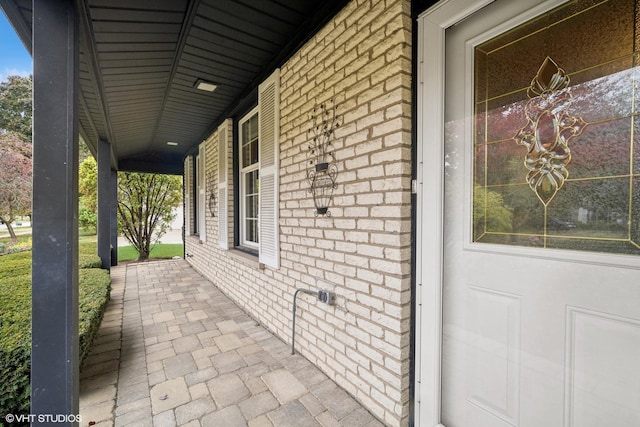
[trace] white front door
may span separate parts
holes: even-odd
[[[440,3],[421,17],[421,51],[419,109],[418,279],[417,344],[417,421],[424,426],[469,427],[640,426],[640,116],[637,105],[638,21],[633,0],[567,1],[499,0],[486,6],[487,1],[452,0]]]

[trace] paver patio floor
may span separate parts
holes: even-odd
[[[383,426],[353,398],[303,357],[290,354],[290,347],[258,324],[212,284],[198,273],[185,260],[170,260],[117,266],[112,269],[112,295],[98,338],[82,371],[80,385],[80,412],[83,426],[163,426],[266,427],[347,426]]]

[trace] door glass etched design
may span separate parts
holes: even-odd
[[[527,93],[530,99],[525,106],[525,112],[528,122],[526,126],[522,128],[514,138],[517,144],[525,146],[527,150],[525,165],[529,172],[526,177],[528,184],[545,206],[552,200],[569,175],[567,167],[571,160],[571,152],[568,144],[570,139],[582,133],[586,124],[583,119],[571,115],[569,111],[572,98],[570,89],[566,89],[569,85],[570,79],[560,67],[550,57],[546,58],[532,81]]]
[[[633,0],[573,0],[475,47],[474,58],[473,241],[482,243],[640,255],[640,114],[637,107],[640,48],[640,20]]]

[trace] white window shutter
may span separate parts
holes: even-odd
[[[269,78],[259,85],[258,92],[258,103],[259,107],[258,120],[260,175],[259,206],[259,262],[274,268],[279,268],[279,120],[280,116],[279,95],[280,72],[278,68]]]
[[[218,243],[221,248],[226,250],[229,249],[228,238],[228,194],[227,181],[228,177],[227,162],[227,121],[224,121],[218,134]]]
[[[205,172],[205,167],[206,163],[205,158],[205,145],[203,142],[199,148],[198,178],[197,176],[198,184],[198,224],[199,238],[202,242],[206,242],[206,195]]]
[[[192,213],[190,193],[191,193],[191,179],[192,157],[187,157],[186,165],[183,178],[184,184],[184,218],[185,236],[191,236],[191,217]]]

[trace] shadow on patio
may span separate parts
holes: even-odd
[[[125,425],[172,426],[176,425],[229,427],[236,426],[296,426],[382,426],[379,422],[350,396],[303,357],[290,354],[290,348],[251,318],[182,259],[123,265],[113,268],[111,301],[104,318],[99,335],[81,375],[80,413],[83,427],[93,423],[97,426]]]

